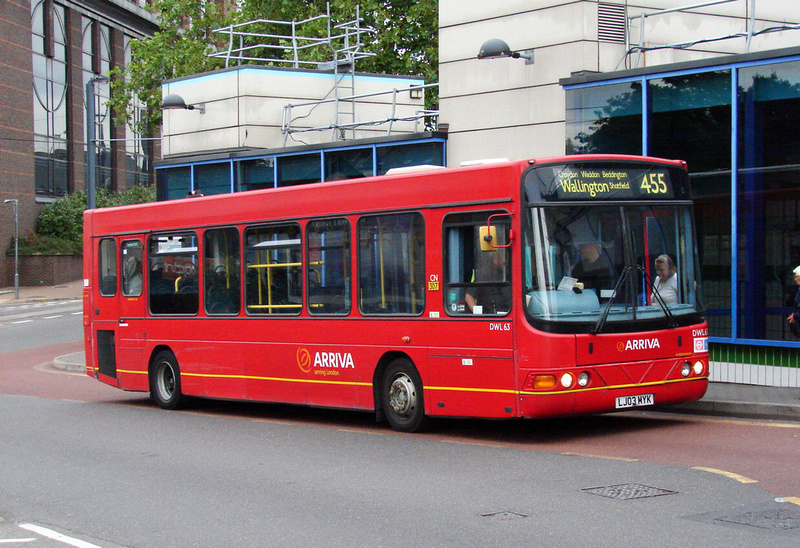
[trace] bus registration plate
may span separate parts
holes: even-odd
[[[654,394],[645,394],[639,395],[616,397],[616,408],[619,409],[634,407],[647,406],[654,405]]]

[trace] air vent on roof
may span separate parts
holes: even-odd
[[[598,5],[598,41],[620,43],[625,43],[626,23],[626,9],[625,5],[599,2]]]

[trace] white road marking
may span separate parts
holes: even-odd
[[[72,538],[52,530],[31,524],[20,524],[20,527],[56,541],[60,542],[79,548],[102,548],[94,544]]]

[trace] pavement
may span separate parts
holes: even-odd
[[[697,414],[783,421],[800,421],[800,388],[786,388],[715,382],[711,382],[705,396],[697,402],[662,408],[663,412]],[[7,287],[0,289],[0,307],[51,301],[81,299],[83,282],[77,281],[51,286],[19,287],[19,299],[15,298],[15,287]],[[64,371],[85,372],[85,359],[83,351],[55,358],[53,366]]]

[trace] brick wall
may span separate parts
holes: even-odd
[[[32,256],[19,256],[19,286],[51,286],[82,279],[82,257],[71,255],[36,255]],[[14,286],[14,255],[6,257],[6,266],[3,286]]]

